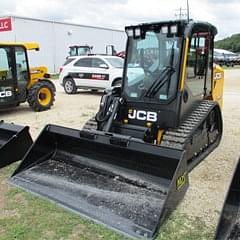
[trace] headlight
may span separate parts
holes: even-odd
[[[134,35],[136,38],[141,36],[141,29],[139,28],[135,28]]]
[[[133,29],[126,29],[127,36],[129,37],[133,37]]]
[[[170,28],[171,35],[172,34],[176,34],[178,29],[177,26],[178,25],[172,25]]]
[[[168,34],[168,26],[162,26],[161,31],[163,34]]]

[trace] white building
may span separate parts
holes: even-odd
[[[31,66],[37,66],[44,65],[48,67],[50,72],[58,72],[59,68],[63,63],[68,55],[70,45],[88,45],[93,46],[93,51],[96,53],[105,53],[106,45],[114,45],[117,52],[124,51],[126,43],[126,35],[124,31],[98,27],[53,21],[44,20],[15,16],[10,16],[0,18],[0,41],[13,41],[38,42],[40,45],[40,52],[31,52],[29,55]]]

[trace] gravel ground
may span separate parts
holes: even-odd
[[[179,211],[194,217],[199,217],[205,221],[208,225],[216,225],[233,170],[237,160],[240,155],[240,106],[240,69],[226,70],[225,73],[224,110],[223,108],[224,124],[224,131],[223,138],[219,147],[211,154],[196,168],[190,174],[190,187],[184,199],[178,208]],[[4,119],[7,122],[12,122],[23,125],[29,125],[31,128],[31,135],[35,138],[46,124],[50,123],[75,128],[81,128],[84,123],[97,111],[100,98],[102,93],[96,93],[81,91],[75,95],[66,95],[63,90],[56,81],[57,93],[55,104],[51,111],[36,113],[29,108],[27,103],[22,105],[16,109],[0,112],[0,119]]]
[[[7,122],[13,122],[17,124],[26,125],[30,126],[32,136],[37,137],[41,130],[45,125],[50,123],[68,127],[80,129],[85,122],[97,112],[99,103],[102,93],[100,92],[94,93],[90,91],[80,91],[74,95],[67,95],[62,88],[55,79],[55,84],[57,89],[56,98],[54,105],[50,111],[40,112],[33,112],[29,107],[27,103],[20,105],[20,107],[13,109],[15,110],[9,109],[8,111],[0,112],[0,118]]]
[[[216,225],[218,220],[227,189],[229,185],[233,170],[237,161],[240,156],[240,99],[240,69],[234,70],[226,70],[225,73],[224,101],[223,116],[224,121],[223,125],[224,129],[223,136],[220,146],[214,151],[196,168],[190,173],[190,187],[188,190],[183,202],[179,206],[179,210],[191,216],[202,218],[209,225]]]

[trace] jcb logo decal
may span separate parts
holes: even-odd
[[[11,97],[12,95],[12,91],[6,90],[8,91],[0,91],[0,98]]]
[[[216,74],[215,72],[214,79],[214,80],[218,80],[222,79],[222,73],[221,72],[217,72]]]
[[[128,118],[131,119],[135,119],[144,121],[155,122],[157,121],[157,113],[155,112],[141,110],[129,109],[128,112]]]
[[[187,175],[186,171],[184,174],[179,177],[178,178],[176,181],[176,189],[178,190],[184,186],[186,182],[186,173]]]

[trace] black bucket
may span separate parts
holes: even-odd
[[[48,198],[84,216],[130,236],[140,238],[151,239],[155,237],[162,222],[170,211],[174,209],[183,197],[188,187],[188,176],[184,151],[165,148],[143,142],[133,138],[120,135],[105,133],[98,131],[76,130],[48,124],[42,132],[11,178],[10,182],[25,189]]]
[[[215,238],[217,240],[239,240],[240,238],[240,158],[239,160],[234,171],[232,179],[224,204],[221,214],[216,233]]]
[[[0,168],[2,168],[12,163],[22,159],[30,147],[32,145],[33,141],[30,135],[28,126],[21,126],[13,124],[6,123],[2,121],[0,123]]]

